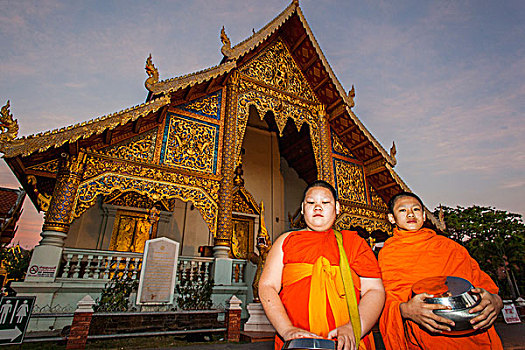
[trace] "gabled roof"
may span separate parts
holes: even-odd
[[[220,65],[182,76],[155,82],[149,85],[150,94],[146,103],[116,113],[64,128],[17,139],[8,143],[8,147],[4,147],[5,158],[30,155],[36,152],[40,153],[52,148],[57,148],[63,145],[98,135],[157,111],[171,102],[187,101],[199,94],[202,96],[223,85],[228,74],[251,58],[257,51],[261,51],[269,40],[280,36],[288,46],[289,51],[309,82],[312,88],[326,108],[327,116],[332,130],[365,167],[369,181],[380,195],[387,201],[394,193],[409,189],[392,168],[396,163],[395,155],[388,153],[366,128],[352,110],[354,104],[352,95],[348,95],[336,76],[321,49],[299,5],[299,0],[293,0],[291,4],[261,29],[232,48],[226,36],[221,52],[225,55]]]

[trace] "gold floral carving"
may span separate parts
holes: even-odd
[[[220,95],[215,93],[215,94],[207,96],[201,99],[188,103],[187,105],[181,106],[181,108],[196,111],[201,113],[212,117],[217,118],[218,111],[219,105],[219,97]]]
[[[211,196],[203,189],[176,183],[129,176],[128,175],[107,173],[81,183],[78,189],[76,200],[75,208],[73,216],[78,217],[96,202],[98,195],[108,195],[117,190],[123,192],[133,191],[143,195],[147,196],[155,201],[175,198],[185,201],[191,201],[200,212],[208,226],[211,232],[215,232],[216,223],[217,205]]]
[[[351,215],[347,214],[342,214],[337,220],[335,224],[336,229],[341,230],[345,229],[349,229],[352,227],[359,226],[365,229],[370,233],[376,230],[380,230],[390,234],[391,230],[391,225],[387,221]]]
[[[336,159],[334,159],[335,173],[339,197],[343,200],[365,204],[367,204],[365,192],[364,175],[363,169],[360,165]]]
[[[249,106],[253,105],[258,109],[261,120],[268,111],[272,111],[281,136],[289,117],[293,120],[298,131],[305,122],[309,125],[310,135],[315,158],[319,173],[322,174],[321,153],[321,145],[319,125],[318,105],[312,105],[304,102],[293,97],[259,85],[241,78],[238,100],[237,123],[237,130],[235,150],[235,154],[237,158],[237,162],[240,162],[240,151],[249,115]]]
[[[147,196],[141,195],[135,192],[127,192],[123,193],[116,191],[105,198],[104,203],[113,205],[118,206],[139,208],[148,210],[154,206],[156,202]],[[161,201],[162,209],[165,210],[172,211],[174,207],[174,200],[172,199]]]
[[[310,87],[305,78],[286,47],[279,39],[272,45],[255,58],[244,67],[240,68],[241,73],[253,79],[258,80],[267,85],[273,86],[279,90],[292,94],[315,103],[319,103],[317,98]]]
[[[57,160],[54,160],[38,164],[28,167],[28,169],[45,172],[49,173],[56,174],[58,170],[59,161]]]
[[[143,162],[150,162],[153,160],[155,147],[155,143],[157,132],[156,130],[145,134],[139,135],[125,142],[96,151],[98,153],[118,158]]]
[[[219,179],[211,179],[206,177],[187,174],[176,173],[169,170],[155,167],[151,167],[141,164],[115,159],[98,156],[94,154],[90,154],[87,159],[86,171],[84,172],[83,182],[95,177],[108,173],[124,174],[130,176],[148,179],[155,181],[165,181],[193,187],[202,188],[214,201],[218,201]]]
[[[176,166],[193,170],[202,171],[210,173],[214,172],[216,153],[215,146],[218,135],[218,128],[208,124],[172,115],[169,122],[168,138],[166,142],[163,164],[170,166]]]
[[[371,185],[369,188],[369,191],[371,199],[371,205],[375,207],[380,208],[386,211],[388,210],[388,208],[384,201],[377,193]]]
[[[376,219],[386,221],[387,219],[387,215],[386,211],[380,211],[369,208],[362,207],[353,205],[348,205],[343,202],[341,206],[341,214],[348,214],[352,216],[359,216]]]
[[[342,154],[351,158],[355,158],[354,156],[346,146],[341,140],[335,133],[332,133],[332,145],[334,152],[341,154]]]

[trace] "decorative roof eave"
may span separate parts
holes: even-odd
[[[382,155],[389,165],[393,167],[397,164],[397,160],[390,155],[375,138],[362,123],[359,119],[353,112],[345,99],[345,107],[348,114],[352,120],[358,127],[368,139],[381,155]]]
[[[394,180],[402,189],[404,191],[413,193],[408,186],[395,171],[389,164],[385,164],[385,166],[391,176]],[[437,219],[436,218],[432,212],[425,206],[425,210],[427,218],[429,218],[434,225],[440,230],[443,231],[446,229],[445,225]]]
[[[10,158],[18,156],[27,156],[35,152],[42,152],[50,148],[57,148],[69,142],[74,142],[80,139],[85,139],[93,135],[98,135],[108,129],[113,129],[118,126],[126,124],[150,113],[155,112],[162,107],[170,103],[170,99],[169,95],[163,95],[156,99],[109,115],[100,117],[74,125],[16,139],[8,143],[4,153],[4,158]]]
[[[154,94],[165,93],[169,93],[173,91],[193,86],[218,77],[229,72],[236,67],[236,61],[229,61],[204,70],[178,77],[169,79],[155,83],[151,88],[151,92]]]
[[[227,60],[235,60],[242,56],[248,52],[256,48],[275,32],[285,23],[287,19],[291,17],[296,10],[299,10],[299,4],[297,0],[294,0],[288,7],[275,18],[265,26],[257,32],[248,38],[231,48],[228,53]]]

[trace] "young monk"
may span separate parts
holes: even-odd
[[[445,237],[437,235],[432,229],[422,228],[426,218],[422,201],[413,193],[403,192],[394,196],[389,203],[389,221],[395,225],[393,237],[387,240],[379,254],[379,263],[386,292],[386,302],[380,321],[380,328],[386,349],[503,349],[501,342],[492,325],[503,306],[501,298],[497,295],[498,289],[489,276],[480,269],[478,263],[472,259],[464,247]],[[448,308],[442,305],[424,303],[424,299],[433,296],[424,292],[412,297],[412,285],[425,278],[437,276],[454,276],[463,278],[469,281],[476,287],[473,292],[479,294],[481,301],[479,305],[472,309],[471,313],[482,312],[470,321],[477,332],[463,335],[446,335],[455,322],[434,314],[432,310]]]
[[[379,317],[384,301],[384,291],[377,262],[372,251],[366,242],[356,232],[342,231],[343,243],[350,267],[359,313],[354,321],[361,329],[357,342],[350,318],[340,268],[340,256],[335,234],[332,228],[340,208],[335,189],[327,182],[318,180],[308,186],[305,191],[301,208],[307,228],[301,231],[286,232],[276,240],[268,256],[259,284],[259,295],[266,314],[278,333],[275,343],[275,350],[281,349],[284,341],[299,338],[321,338],[338,339],[337,350],[346,350],[355,349],[359,341],[359,349],[372,349],[373,337],[368,333]]]

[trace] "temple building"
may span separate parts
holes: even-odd
[[[69,276],[63,269],[69,269],[68,249],[83,250],[83,257],[111,252],[142,253],[147,238],[167,237],[180,243],[180,256],[238,260],[247,259],[256,249],[255,238],[260,227],[261,202],[265,208],[266,227],[272,240],[284,232],[301,226],[300,203],[306,184],[320,178],[336,186],[342,209],[336,225],[341,229],[357,228],[365,235],[384,237],[390,232],[386,203],[394,193],[410,189],[395,172],[395,145],[388,153],[364,126],[353,111],[355,91],[342,86],[320,48],[297,1],[293,1],[282,13],[253,35],[236,45],[232,45],[223,27],[220,35],[223,57],[219,65],[179,77],[162,79],[151,55],[145,60],[147,97],[144,103],[81,123],[25,137],[16,138],[18,126],[6,105],[2,113],[1,149],[8,164],[35,207],[45,213],[42,238],[35,251],[26,283],[48,282],[54,283]]]

